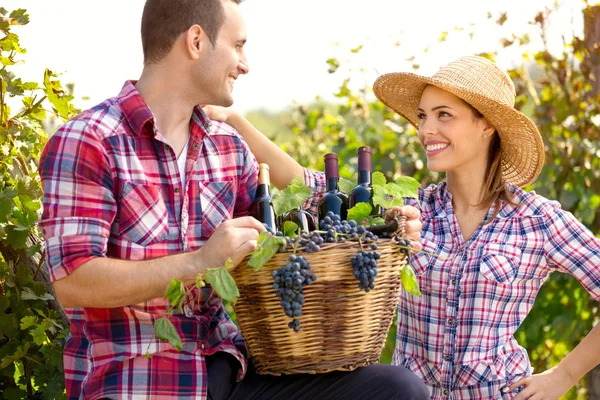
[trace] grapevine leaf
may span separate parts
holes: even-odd
[[[422,294],[420,291],[418,282],[414,271],[411,266],[407,264],[404,267],[401,272],[401,281],[403,286],[405,290],[412,294],[417,296],[421,296]]]
[[[292,221],[285,221],[283,225],[283,235],[292,238],[296,236],[296,233],[298,229],[298,225]]]
[[[286,240],[282,237],[273,235],[268,232],[264,231],[259,236],[256,249],[254,250],[248,263],[248,266],[252,267],[256,271],[260,270],[260,268],[270,260],[273,255],[277,253],[280,247],[286,245]]]
[[[6,238],[5,240],[7,244],[15,248],[20,249],[27,247],[27,240],[29,236],[29,230],[18,230],[14,225],[10,225],[5,227]]]
[[[48,342],[48,338],[46,334],[46,330],[50,329],[52,327],[52,323],[48,320],[45,320],[33,329],[29,331],[32,337],[33,337],[33,341],[36,345],[41,346]]]
[[[37,323],[37,317],[33,316],[26,316],[21,319],[21,326],[20,324],[21,330],[25,330],[34,325]]]
[[[213,268],[205,270],[205,279],[207,283],[211,285],[214,291],[224,300],[233,303],[236,301],[240,294],[235,281],[228,271],[228,266],[232,266],[231,260],[228,260],[225,266],[218,268]]]
[[[348,220],[353,220],[359,224],[361,224],[364,219],[368,218],[372,210],[371,204],[365,203],[358,203],[353,207],[348,210]]]
[[[26,253],[28,257],[32,257],[33,256],[39,252],[42,246],[41,243],[39,243],[29,248],[28,248]]]
[[[347,194],[351,193],[354,188],[358,184],[354,181],[344,178],[340,178],[338,184],[339,190]]]
[[[25,25],[29,23],[29,14],[27,14],[25,9],[19,9],[12,11],[10,15],[10,18],[15,20],[15,23],[19,25]]]
[[[384,208],[389,208],[389,203],[391,202],[387,199],[384,187],[380,186],[373,186],[373,202],[375,206],[380,206]]]
[[[168,288],[164,296],[164,298],[169,300],[170,305],[175,308],[177,308],[181,311],[182,304],[185,298],[186,294],[185,287],[182,282],[174,278],[170,283]]]
[[[369,225],[372,226],[378,226],[385,225],[385,220],[382,218],[380,217],[370,218]]]
[[[41,300],[45,301],[54,300],[54,298],[51,294],[47,293],[45,293],[40,296],[39,296],[30,288],[27,287],[22,290],[21,295],[22,300]]]
[[[182,348],[182,343],[181,339],[174,326],[167,317],[162,317],[157,319],[154,324],[155,334],[158,339],[164,341],[168,341],[176,350],[180,351]]]
[[[31,345],[30,343],[26,342],[25,341],[24,347],[18,346],[16,350],[12,355],[3,357],[0,362],[0,369],[3,369],[7,367],[11,364],[20,359],[26,355]]]
[[[377,171],[372,174],[372,186],[385,186],[387,182],[387,180],[384,174],[378,171]]]
[[[402,177],[397,178],[395,183],[399,186],[400,193],[401,197],[409,197],[418,198],[418,190],[420,186],[419,182],[413,178],[405,176],[400,176]]]
[[[296,209],[302,206],[307,199],[312,195],[311,189],[303,183],[302,177],[295,177],[292,181],[286,188],[273,195],[272,200],[275,214],[279,216],[288,211]]]

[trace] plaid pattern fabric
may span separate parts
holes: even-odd
[[[429,387],[433,399],[509,399],[515,396],[517,392],[502,394],[501,388],[533,373],[526,351],[517,344],[513,335],[532,307],[539,288],[553,271],[569,273],[579,280],[595,299],[600,300],[600,241],[571,214],[563,210],[558,203],[511,186],[518,208],[503,202],[498,215],[491,223],[480,227],[464,243],[452,206],[452,198],[444,183],[420,191],[419,201],[408,199],[408,203],[420,208],[423,222],[422,239],[424,251],[413,255],[411,263],[416,272],[423,296],[419,297],[402,292],[398,311],[397,345],[393,358],[394,364],[403,366],[421,376]],[[489,209],[486,219],[492,215]]]
[[[109,257],[130,260],[144,260],[197,249],[203,245],[220,222],[246,213],[255,192],[257,181],[257,164],[247,146],[232,128],[222,123],[210,122],[199,107],[194,111],[190,125],[190,137],[186,163],[186,186],[182,187],[175,154],[155,126],[153,115],[131,82],[127,82],[118,96],[84,112],[64,125],[49,141],[40,160],[40,172],[45,191],[43,216],[40,225],[46,241],[47,257],[51,280],[58,280],[66,276],[94,257]],[[160,298],[127,307],[107,309],[87,308],[70,308],[66,310],[71,323],[71,333],[64,350],[64,362],[68,399],[128,398],[177,399],[204,399],[206,395],[206,374],[204,356],[220,351],[231,353],[240,361],[240,379],[246,371],[246,351],[243,339],[223,309],[221,301],[209,287],[204,287],[200,299],[197,289],[188,298],[182,314],[176,313],[171,319],[183,341],[183,350],[178,352],[169,344],[156,340],[152,323],[166,313],[168,300]]]

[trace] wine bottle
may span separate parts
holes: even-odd
[[[347,220],[348,202],[348,196],[343,192],[339,190],[338,184],[339,180],[338,157],[336,153],[329,153],[324,156],[326,183],[326,192],[319,203],[318,210],[319,221],[324,219],[328,212],[332,212],[340,216],[341,220]]]
[[[308,233],[315,230],[315,222],[313,216],[308,212],[300,208],[289,211],[283,214],[280,219],[279,223],[283,230],[283,225],[286,221],[290,221],[295,223],[299,227],[302,232],[306,232]]]
[[[271,198],[269,168],[268,164],[262,163],[259,165],[258,184],[254,200],[251,204],[249,210],[249,215],[255,218],[267,226],[271,233],[275,233],[277,230],[276,220]]]
[[[358,150],[358,184],[352,191],[349,196],[348,207],[350,208],[354,207],[357,203],[369,203],[372,207],[371,215],[380,215],[383,211],[381,207],[375,207],[373,203],[373,190],[371,185],[372,173],[372,149],[368,146],[361,146]]]

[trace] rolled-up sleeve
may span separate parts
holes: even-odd
[[[304,167],[304,177],[305,185],[309,187],[312,191],[313,195],[307,199],[302,208],[314,215],[318,215],[318,205],[326,190],[326,183],[325,174],[321,172],[315,172],[308,169]]]
[[[597,301],[600,301],[600,240],[569,212],[562,210],[557,204],[547,207],[544,231],[546,235],[545,252],[548,265],[562,272],[568,273],[574,276]]]
[[[41,156],[39,170],[44,191],[43,214],[39,224],[45,241],[48,266],[52,282],[70,274],[78,267],[93,258],[105,256],[112,223],[115,217],[117,208],[113,188],[114,184],[109,159],[98,137],[87,122],[75,119],[68,122],[50,138]]]

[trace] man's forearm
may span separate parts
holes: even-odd
[[[54,282],[54,288],[59,301],[64,307],[82,307],[105,308],[120,307],[139,303],[163,296],[171,280],[175,278],[180,280],[187,284],[195,281],[196,274],[205,268],[196,266],[199,262],[197,252],[185,253],[148,260],[132,261],[100,257],[92,259],[79,267],[70,275]]]

